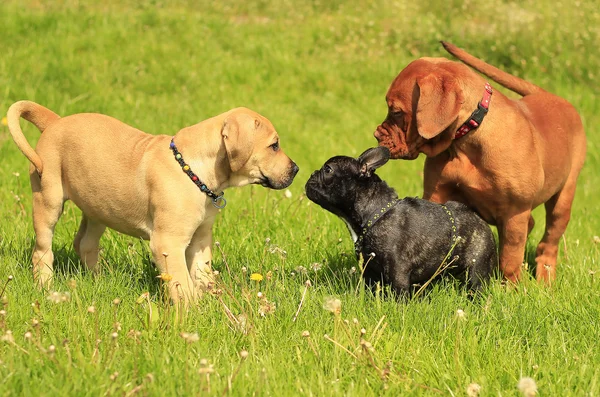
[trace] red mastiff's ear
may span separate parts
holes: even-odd
[[[419,95],[416,114],[417,127],[419,135],[426,139],[431,139],[438,135],[450,126],[457,118],[463,102],[463,93],[455,79],[449,76],[442,76],[432,73],[417,80],[417,85],[419,89]]]

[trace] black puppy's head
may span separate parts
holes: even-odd
[[[380,181],[380,178],[373,172],[378,168],[384,165],[390,158],[390,152],[386,147],[369,148],[356,159],[345,156],[335,156],[327,161],[320,170],[314,171],[305,186],[306,194],[309,199],[329,211],[339,216],[345,215],[353,206],[357,196],[366,189],[374,181]]]

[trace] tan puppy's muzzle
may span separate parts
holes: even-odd
[[[270,172],[268,172],[261,170],[261,179],[259,184],[265,187],[278,190],[286,188],[290,186],[299,170],[299,168],[296,163],[292,161],[289,157],[285,156],[289,165],[281,167],[273,167]],[[282,172],[278,173],[279,170],[283,170]]]

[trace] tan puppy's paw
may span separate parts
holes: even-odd
[[[210,291],[214,286],[216,281],[211,267],[209,262],[203,264],[201,263],[195,264],[191,274],[195,289],[199,296],[206,292]]]
[[[42,265],[34,269],[34,283],[39,290],[48,290],[52,287],[53,279],[53,272],[52,268],[46,265]]]

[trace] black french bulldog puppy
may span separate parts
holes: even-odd
[[[398,295],[411,295],[412,284],[420,284],[432,278],[444,262],[450,264],[445,271],[464,281],[470,290],[477,291],[499,265],[495,241],[488,225],[475,213],[463,204],[451,201],[443,205],[416,198],[406,198],[399,200],[397,193],[373,172],[389,160],[390,154],[386,147],[369,148],[357,159],[344,156],[331,157],[321,169],[313,172],[305,187],[307,198],[341,218],[346,223],[355,243],[356,254],[362,253],[366,263],[372,252],[376,255],[369,261],[363,275],[368,284],[380,281],[391,286]]]

